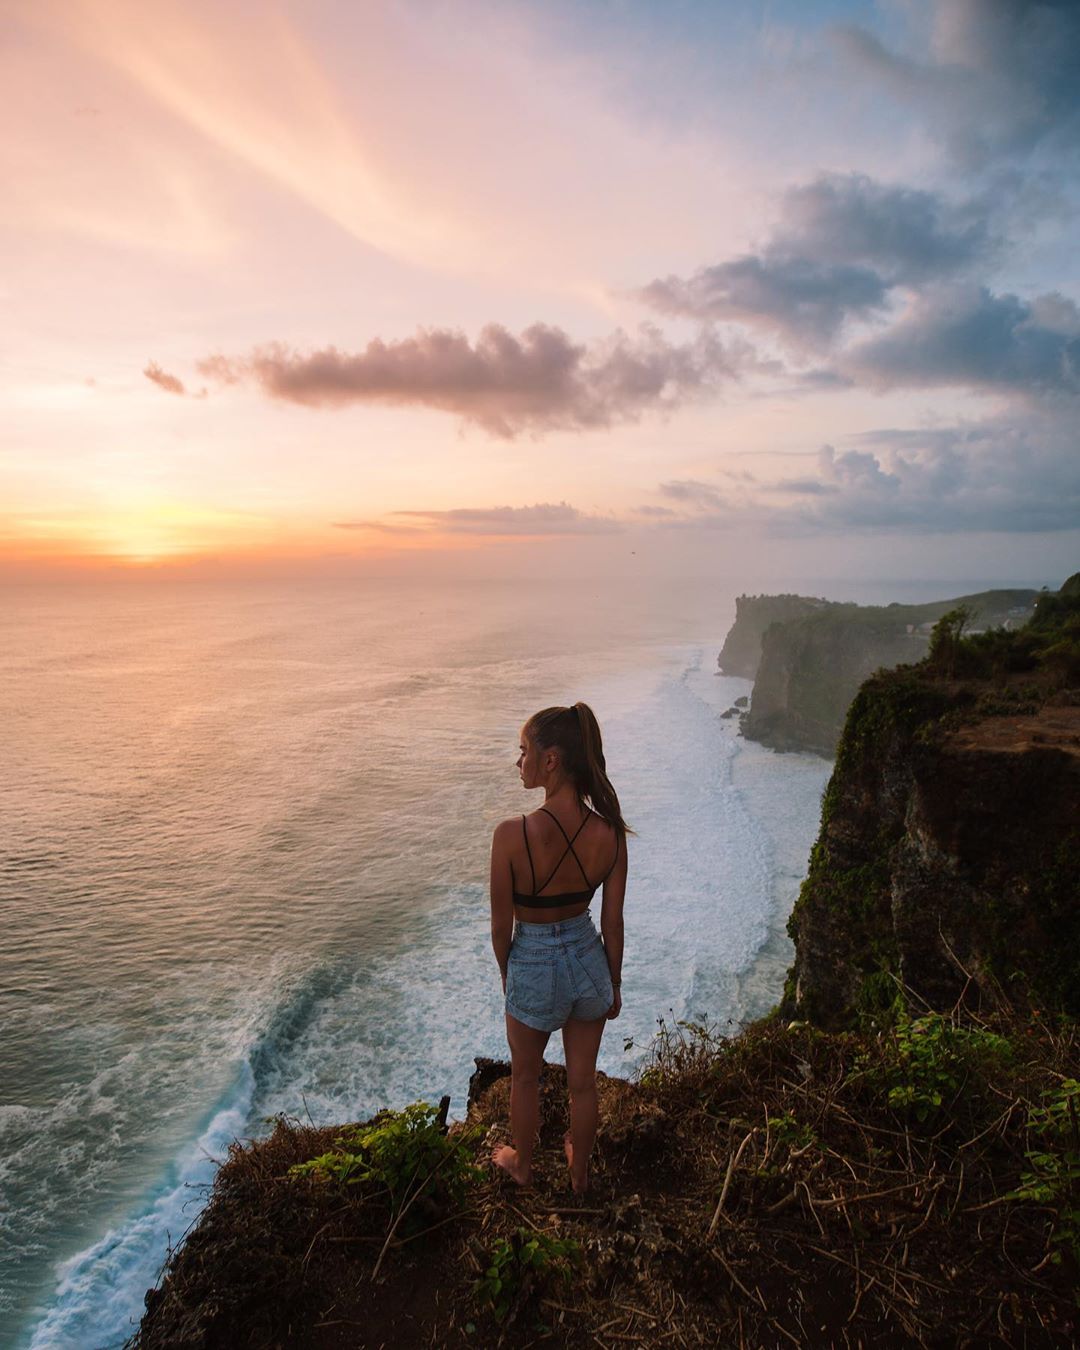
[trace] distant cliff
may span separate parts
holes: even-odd
[[[822,827],[789,927],[797,954],[785,996],[784,1011],[834,1029],[880,1012],[903,986],[913,1006],[947,1009],[962,1000],[985,1009],[1006,1005],[1080,1013],[1080,573],[1057,594],[1044,597],[1029,628],[1012,634],[989,632],[964,640],[945,624],[936,631],[932,654],[917,667],[881,673],[863,685],[850,709],[823,806]]]
[[[876,670],[920,661],[928,653],[930,628],[943,614],[961,605],[970,609],[974,628],[1022,625],[1030,615],[1038,592],[1027,590],[997,590],[919,605],[861,606],[815,601],[813,610],[771,624],[761,636],[761,650],[750,713],[743,723],[743,735],[780,750],[807,750],[829,757],[834,753],[848,707],[860,684]],[[747,625],[738,649],[744,650],[752,629]]]
[[[767,629],[773,624],[804,617],[824,609],[837,607],[834,603],[823,599],[790,594],[748,596],[744,594],[736,598],[736,618],[726,637],[718,659],[718,666],[723,674],[751,679],[756,677],[762,653],[762,639]]]

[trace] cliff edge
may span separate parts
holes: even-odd
[[[912,1006],[945,1010],[961,1001],[977,1011],[1006,1006],[1080,1013],[1080,573],[1057,594],[1044,596],[1028,629],[963,637],[947,615],[935,630],[930,655],[919,665],[879,674],[863,685],[851,706],[824,799],[821,830],[789,927],[797,951],[783,1006],[784,1012],[832,1029],[883,1013],[902,988]]]

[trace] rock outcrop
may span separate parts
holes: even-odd
[[[928,652],[930,628],[947,612],[961,606],[971,611],[973,627],[1021,626],[1030,617],[1038,593],[1029,589],[985,592],[921,605],[860,606],[817,601],[815,611],[774,623],[763,632],[752,706],[742,734],[781,751],[810,751],[829,758],[834,754],[847,710],[860,684],[875,671],[921,660]]]
[[[851,708],[823,806],[821,831],[789,927],[797,949],[782,1011],[834,1029],[881,1013],[902,988],[912,1007],[950,1008],[960,1000],[983,1007],[1002,1005],[1080,1012],[1080,584],[1074,578],[1053,623],[1007,638],[993,633],[958,646],[949,659],[977,672],[967,679],[949,678],[932,658],[917,667],[879,674],[862,686]]]

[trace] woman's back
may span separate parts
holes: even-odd
[[[523,818],[520,836],[510,856],[515,902],[523,905],[528,901],[551,900],[572,896],[580,898],[576,907],[562,906],[558,917],[571,917],[587,908],[593,893],[610,875],[617,860],[620,844],[616,829],[595,812],[584,809],[579,817],[565,820],[543,807]],[[532,902],[529,917],[542,922],[549,921],[539,916],[541,907]]]

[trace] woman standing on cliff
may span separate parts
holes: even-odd
[[[623,933],[623,906],[627,874],[626,827],[615,791],[607,778],[599,726],[589,706],[579,702],[570,708],[552,706],[533,715],[522,728],[517,765],[525,790],[544,788],[545,804],[532,814],[500,823],[494,834],[491,857],[491,907],[492,941],[506,996],[506,1027],[512,1062],[510,1115],[513,1145],[497,1148],[492,1160],[522,1186],[529,1183],[539,1118],[539,1080],[545,1048],[552,1030],[562,1029],[572,1125],[564,1143],[574,1191],[587,1190],[589,1162],[597,1129],[596,1059],[606,1021],[619,1016]],[[593,895],[602,884],[601,939],[588,912]]]

